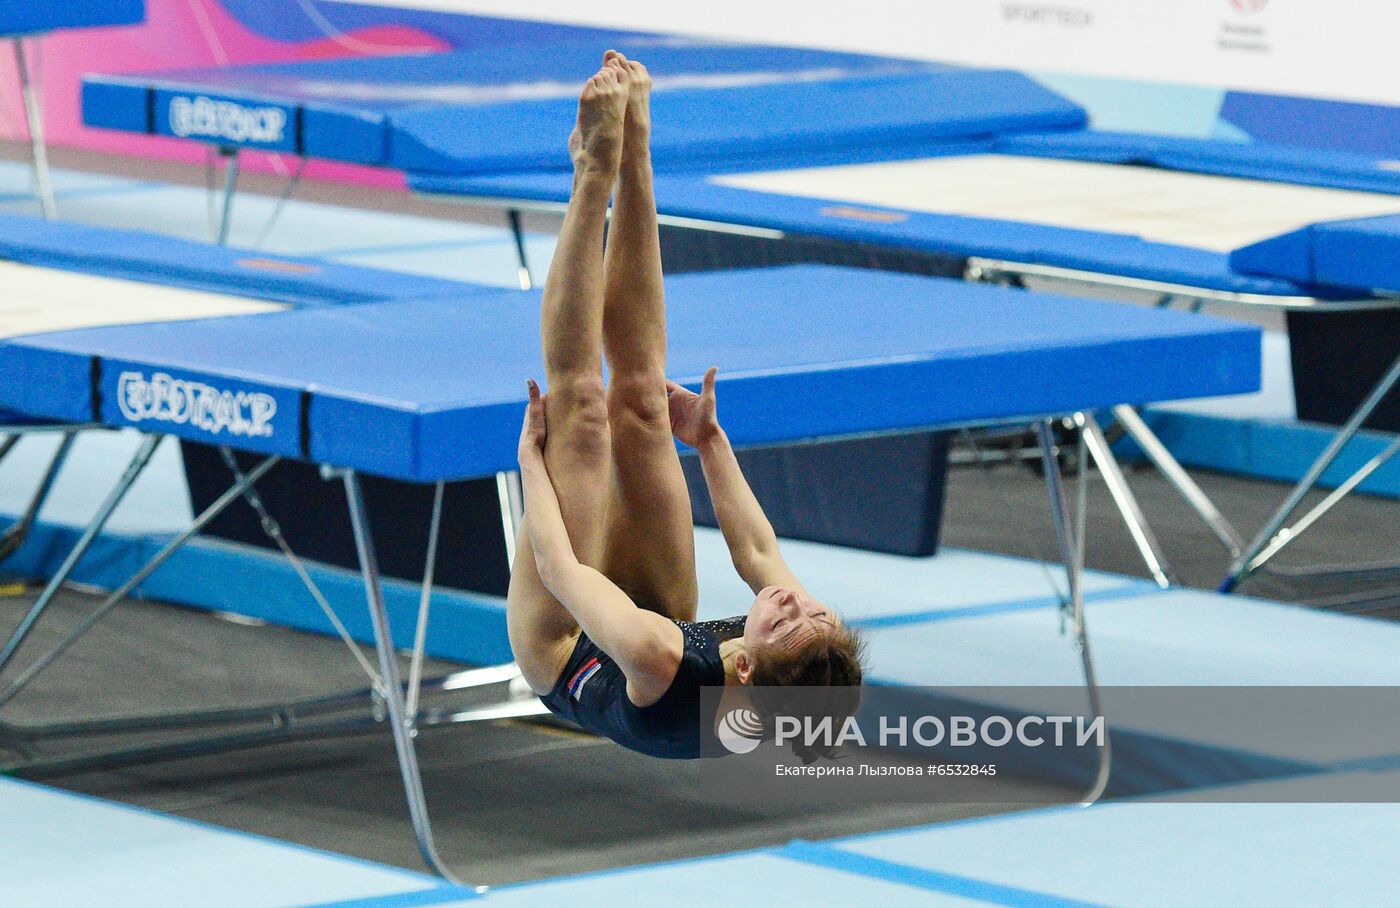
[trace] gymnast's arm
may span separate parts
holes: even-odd
[[[533,381],[518,453],[528,529],[537,569],[543,585],[567,609],[590,639],[617,663],[628,680],[628,694],[637,705],[646,705],[658,699],[669,687],[680,662],[684,644],[680,629],[672,622],[651,611],[639,609],[627,595],[600,572],[579,562],[572,548],[543,455],[546,432],[545,403]]]
[[[736,571],[755,593],[769,585],[778,585],[807,594],[805,589],[783,559],[775,532],[745,478],[726,434],[718,422],[714,383],[717,370],[712,367],[705,375],[700,395],[672,382],[667,383],[673,433],[681,441],[699,451],[704,475],[717,518]]]

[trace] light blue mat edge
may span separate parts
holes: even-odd
[[[294,851],[401,876],[408,882],[428,884],[435,890],[448,885],[438,878],[431,875],[310,846],[216,825],[147,808],[54,787],[12,776],[0,775],[0,786],[13,785],[35,790],[52,797],[73,800],[98,808],[158,819],[164,822],[193,828],[201,831],[250,840],[281,849]]]

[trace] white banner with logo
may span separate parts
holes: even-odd
[[[825,48],[962,63],[1213,86],[1231,89],[1400,105],[1400,4],[1392,0],[1069,0],[1053,3],[1000,0],[717,0],[659,3],[654,0],[616,0],[592,5],[567,0],[355,0],[382,5],[544,20],[619,29],[684,33],[728,39]]]

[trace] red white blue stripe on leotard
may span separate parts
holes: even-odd
[[[583,689],[588,680],[600,670],[601,666],[598,658],[594,657],[584,663],[572,677],[568,683],[569,695],[576,700],[580,698]]]

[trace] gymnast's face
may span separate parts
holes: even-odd
[[[752,605],[745,624],[744,641],[746,648],[752,652],[764,651],[780,654],[797,652],[820,636],[825,636],[837,627],[838,620],[834,612],[825,604],[793,590],[777,586],[768,586],[759,592]]]

